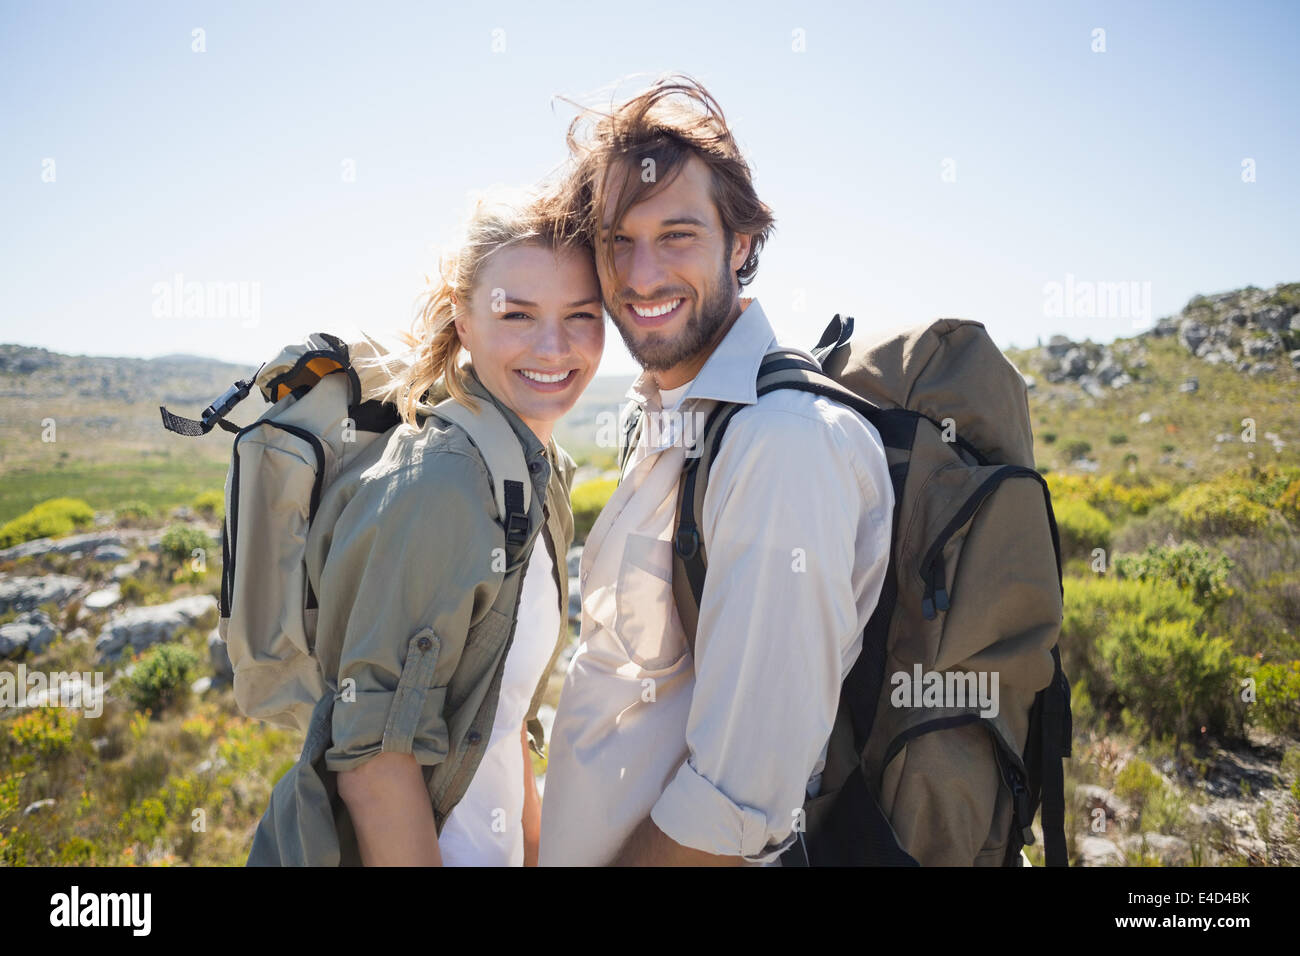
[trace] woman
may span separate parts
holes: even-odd
[[[466,242],[444,267],[408,337],[415,361],[397,368],[381,396],[396,403],[403,422],[329,486],[307,545],[308,574],[319,601],[315,651],[336,692],[320,703],[312,725],[328,717],[328,745],[306,784],[294,783],[295,800],[273,798],[273,807],[317,805],[315,825],[289,818],[262,825],[249,862],[272,842],[282,851],[284,843],[331,839],[327,818],[333,814],[340,862],[373,865],[535,865],[540,806],[527,745],[530,730],[541,747],[537,708],[550,671],[568,635],[564,560],[574,532],[568,498],[574,463],[552,440],[552,427],[573,405],[596,372],[603,348],[603,314],[591,250],[572,237],[552,200],[539,199],[524,207],[480,203],[471,219]],[[439,416],[433,406],[444,394],[481,415],[498,415],[518,442],[531,480],[534,538],[503,529],[485,454],[461,427]]]

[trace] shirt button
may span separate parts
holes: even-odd
[[[481,739],[481,734],[477,731],[471,730],[467,735],[467,741],[472,745],[478,744]]]
[[[430,649],[431,645],[431,640],[427,637],[421,637],[417,642],[418,648],[422,651],[426,651]]]

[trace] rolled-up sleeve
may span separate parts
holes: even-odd
[[[882,447],[846,442],[843,432],[824,421],[780,409],[760,416],[736,415],[712,467],[700,526],[708,548],[708,573],[699,612],[694,661],[695,683],[687,724],[687,757],[656,803],[650,816],[658,828],[681,845],[759,863],[771,862],[795,840],[808,784],[834,723],[843,671],[862,647],[859,605],[867,588],[874,607],[888,559],[890,491]],[[879,456],[878,467],[863,468],[864,453]],[[883,514],[884,528],[863,536]]]
[[[472,620],[492,603],[502,578],[492,551],[503,546],[503,534],[494,519],[486,470],[480,461],[459,452],[444,451],[365,483],[341,513],[320,578],[320,618],[323,627],[343,625],[338,654],[338,690],[332,717],[332,743],[324,758],[329,771],[349,771],[382,752],[411,753],[421,765],[436,765],[449,754],[449,733],[444,709],[448,683],[461,655]]]

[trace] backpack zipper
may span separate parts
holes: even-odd
[[[983,719],[976,713],[967,713],[936,718],[920,723],[897,735],[887,746],[881,766],[883,768],[887,767],[907,743],[916,738],[932,732],[968,725]]]
[[[920,574],[925,584],[922,600],[922,613],[926,620],[933,620],[939,611],[947,611],[950,606],[950,598],[946,588],[946,573],[942,555],[943,548],[955,532],[968,522],[983,502],[1005,478],[1022,476],[1033,477],[1046,488],[1045,479],[1035,469],[1019,465],[1003,465],[989,475],[966,501],[958,512],[939,534],[927,550],[920,564]]]
[[[988,729],[993,740],[995,756],[1000,776],[1011,793],[1013,802],[1013,818],[1012,827],[1020,827],[1020,837],[1023,845],[1034,845],[1035,839],[1032,829],[1032,824],[1035,814],[1030,793],[1026,786],[1028,779],[1028,774],[1022,756],[1012,751],[993,726],[989,724]]]

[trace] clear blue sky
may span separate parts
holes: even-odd
[[[722,103],[778,222],[753,288],[784,341],[809,346],[832,312],[851,312],[869,328],[952,314],[983,320],[1001,345],[1025,345],[1056,332],[1102,341],[1134,331],[1134,317],[1056,318],[1044,314],[1044,283],[1065,281],[1150,282],[1153,318],[1176,312],[1192,294],[1300,278],[1300,2],[914,3],[699,3],[354,3],[76,3],[0,1],[0,339],[78,354],[153,356],[182,351],[255,364],[309,331],[404,328],[437,244],[451,236],[475,188],[532,182],[560,163],[571,109],[551,95],[585,96],[628,74],[683,70],[703,80]],[[187,281],[260,283],[260,322],[252,328],[234,319],[154,317],[154,286],[180,273]],[[635,371],[612,328],[602,372]],[[1256,182],[1242,183],[1242,159],[1255,159]],[[205,30],[206,53],[191,52],[193,29]],[[343,160],[355,161],[356,182],[342,182]],[[1105,30],[1106,52],[1092,52],[1096,27]],[[55,160],[55,182],[42,182],[44,160]],[[955,160],[956,182],[943,181],[944,160]]]

